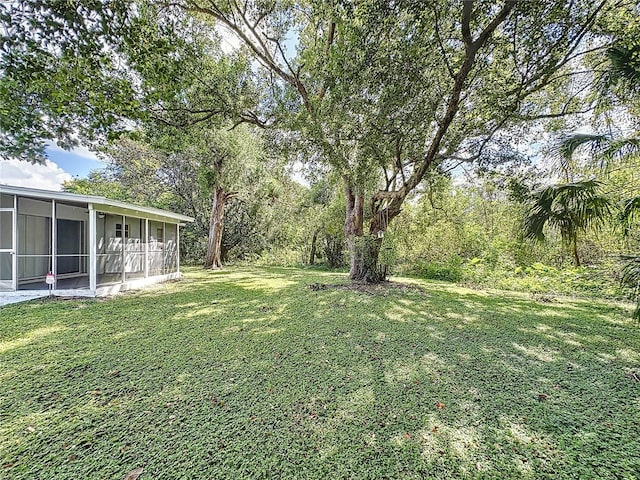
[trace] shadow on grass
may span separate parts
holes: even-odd
[[[12,478],[55,477],[116,478],[141,465],[152,478],[440,478],[463,477],[510,478],[634,478],[640,474],[639,414],[640,385],[626,374],[640,366],[640,345],[636,325],[626,320],[618,306],[572,301],[540,304],[518,296],[488,294],[441,284],[423,283],[424,292],[389,291],[380,296],[335,289],[309,291],[309,283],[344,283],[345,275],[272,268],[215,272],[191,271],[185,281],[105,300],[43,302],[4,309],[0,334],[0,378],[7,387],[0,395],[0,470]]]

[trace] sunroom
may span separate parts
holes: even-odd
[[[130,204],[101,197],[0,185],[0,304],[47,295],[68,296],[100,296],[163,281],[175,279],[180,276],[179,237],[181,225],[194,219],[190,217],[163,210]]]

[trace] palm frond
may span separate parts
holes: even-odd
[[[640,196],[636,196],[626,200],[622,204],[622,206],[618,215],[618,221],[622,226],[626,236],[629,232],[629,228],[631,227],[631,223],[639,217],[640,217]]]
[[[590,179],[581,181],[563,184],[556,184],[545,187],[533,193],[530,198],[529,205],[524,217],[524,237],[532,239],[545,240],[544,232],[545,226],[558,229],[566,242],[572,241],[580,230],[601,226],[611,210],[611,204],[608,199],[599,193],[600,182]]]
[[[581,147],[586,146],[590,148],[592,156],[598,156],[602,151],[606,149],[610,141],[609,135],[576,133],[560,139],[554,149],[554,155],[558,162],[561,171],[566,172],[571,171],[571,163],[575,152]]]
[[[603,149],[602,154],[607,161],[615,158],[621,158],[630,155],[640,153],[640,135],[634,135],[634,136],[623,138],[618,138],[611,140],[607,146]]]
[[[578,148],[584,145],[588,145],[593,149],[598,149],[605,143],[609,141],[609,137],[607,135],[587,134],[578,133],[576,134],[570,135],[563,138],[559,141],[557,148],[558,154],[565,158],[570,158]]]
[[[640,63],[639,59],[640,51],[640,45],[627,46],[622,44],[612,46],[608,49],[607,54],[611,63],[611,68],[613,80],[619,79],[623,79],[634,89],[640,89]]]
[[[608,135],[594,134],[575,134],[564,137],[560,140],[555,148],[555,156],[559,164],[561,171],[570,171],[573,156],[578,149],[582,147],[589,147],[591,156],[598,163],[600,168],[604,169],[610,165],[613,160],[623,158],[631,155],[640,153],[640,135],[637,133],[628,137],[620,138],[613,138]]]
[[[548,220],[549,216],[546,210],[538,206],[532,206],[526,213],[524,219],[524,238],[533,239],[540,241],[545,241],[544,227]]]

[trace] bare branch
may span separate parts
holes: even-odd
[[[473,4],[473,0],[468,0],[463,3],[462,20],[461,29],[463,40],[467,49],[469,49],[473,42],[471,34],[470,25],[470,21],[472,13]]]

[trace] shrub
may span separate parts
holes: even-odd
[[[423,278],[446,281],[453,282],[460,282],[463,278],[462,261],[460,257],[456,256],[452,256],[444,262],[418,261],[412,272]]]

